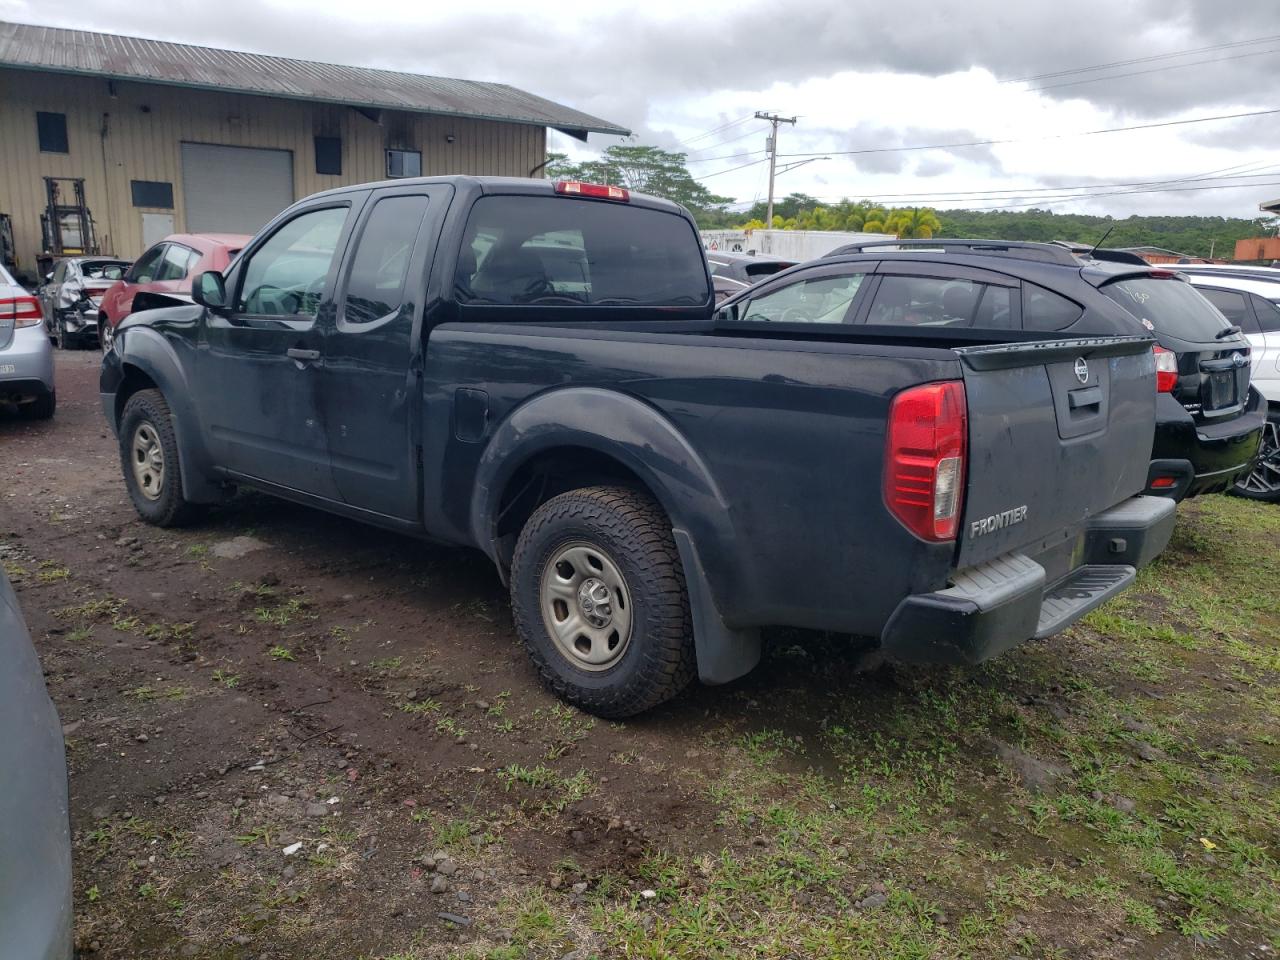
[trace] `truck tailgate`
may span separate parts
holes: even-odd
[[[965,569],[1018,549],[1034,555],[1071,550],[1084,521],[1141,492],[1145,488],[1155,422],[1156,385],[1152,341],[1144,337],[1061,340],[955,348],[961,359],[969,417],[969,458],[964,514],[958,537],[957,567]]]

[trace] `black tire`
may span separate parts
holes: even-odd
[[[22,417],[33,420],[45,420],[53,418],[56,408],[56,391],[52,390],[47,394],[39,397],[33,402],[20,405],[18,409]]]
[[[148,389],[133,394],[125,404],[118,432],[122,471],[130,497],[139,516],[148,523],[161,527],[179,526],[189,522],[198,514],[198,508],[183,497],[181,471],[178,449],[171,411],[164,397],[158,390]],[[151,495],[143,491],[133,467],[135,434],[145,425],[149,426],[162,455],[162,469],[159,480]]]
[[[111,349],[114,332],[107,319],[105,314],[100,314],[98,322],[98,343],[101,351],[104,355]]]
[[[512,563],[511,596],[516,628],[543,681],[556,695],[589,712],[609,719],[636,715],[674,697],[692,681],[696,668],[686,584],[668,517],[652,497],[628,488],[603,486],[574,490],[555,497],[534,511],[520,534]],[[573,543],[604,552],[622,574],[631,605],[630,640],[616,662],[601,670],[583,669],[562,652],[544,620],[542,601],[543,574],[558,552]]]

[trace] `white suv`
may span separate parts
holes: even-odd
[[[1270,412],[1255,471],[1237,485],[1234,492],[1257,499],[1280,501],[1280,270],[1275,269],[1227,266],[1212,268],[1179,265],[1176,269],[1185,272],[1192,283],[1232,323],[1240,327],[1250,342],[1252,349],[1252,383],[1268,401]]]

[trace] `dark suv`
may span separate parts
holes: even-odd
[[[843,246],[819,261],[777,276],[773,284],[810,277],[818,264],[858,264],[873,287],[847,322],[897,326],[1060,331],[1067,337],[1144,330],[1154,336],[1158,377],[1157,420],[1147,492],[1179,500],[1202,493],[1227,491],[1253,468],[1266,419],[1266,401],[1250,384],[1250,343],[1179,273],[1153,267],[1132,254],[1106,250],[1075,252],[1060,244],[937,239],[916,241],[877,241]]]

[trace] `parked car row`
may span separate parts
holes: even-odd
[[[59,259],[37,292],[45,332],[61,350],[99,343],[104,351],[109,347],[115,327],[133,311],[190,301],[192,278],[207,270],[224,270],[250,237],[230,234],[175,234],[148,248],[135,262],[108,257],[81,256]]]

